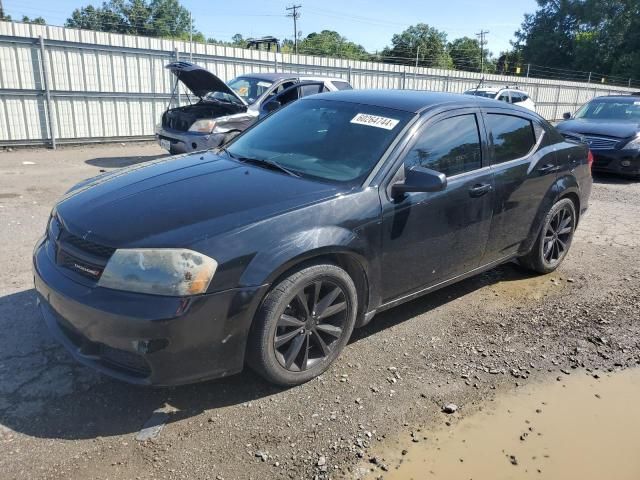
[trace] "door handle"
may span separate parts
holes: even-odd
[[[480,197],[484,195],[492,190],[492,185],[490,184],[477,184],[475,185],[469,189],[469,195],[472,197]]]
[[[560,169],[560,168],[553,164],[547,164],[537,169],[540,173],[544,174],[556,172]]]

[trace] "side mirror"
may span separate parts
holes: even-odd
[[[418,166],[414,166],[405,170],[405,181],[394,184],[392,187],[391,193],[393,197],[401,196],[409,192],[436,192],[444,190],[447,186],[447,179],[445,174],[436,171],[428,168]]]
[[[568,120],[571,118],[571,113],[569,112],[565,112],[563,115],[563,119]]]
[[[266,103],[263,107],[263,109],[266,113],[270,113],[282,107],[282,105],[280,101],[276,100],[271,100]]]

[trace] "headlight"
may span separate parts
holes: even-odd
[[[200,119],[193,123],[189,129],[190,132],[211,133],[215,127],[216,123],[215,119]]]
[[[627,150],[630,149],[636,150],[640,150],[640,134],[638,134],[638,135],[624,146],[623,149]]]
[[[159,295],[174,296],[183,296],[200,294],[206,292],[217,267],[217,263],[214,259],[194,251],[185,249],[118,249],[109,260],[98,282],[98,286],[119,290]]]

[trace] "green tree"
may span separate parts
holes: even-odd
[[[311,33],[298,43],[298,53],[303,54],[347,58],[357,60],[367,60],[371,57],[362,46],[348,40],[337,32],[328,30],[324,30],[319,33]]]
[[[601,73],[606,76],[617,75],[624,77],[620,81],[630,78],[640,79],[640,0],[537,0],[538,8],[535,13],[526,15],[523,23],[516,35],[515,47],[521,54],[524,63],[535,64],[532,68],[534,75],[543,76],[555,75],[566,78],[586,78],[587,73],[562,72],[566,70]]]
[[[448,44],[448,51],[453,63],[454,67],[459,70],[474,71],[479,72],[481,69],[481,62],[484,66],[484,72],[491,72],[495,70],[495,66],[490,57],[490,52],[486,49],[481,49],[479,41],[468,37],[463,37],[454,40]]]
[[[136,35],[142,35],[169,38],[189,39],[192,25],[189,11],[180,4],[178,0],[110,0],[97,7],[90,5],[74,10],[71,16],[65,23],[67,27]],[[194,30],[192,38],[196,41],[205,41],[204,35]]]
[[[427,67],[446,68],[453,68],[453,61],[447,50],[447,34],[423,23],[420,23],[408,28],[400,34],[395,34],[392,38],[392,46],[385,48],[382,53],[383,61],[389,63],[396,63],[410,65],[415,64],[417,55],[419,66]]]

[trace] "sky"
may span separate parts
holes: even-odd
[[[447,0],[443,1],[415,0],[372,1],[364,0],[299,0],[295,3],[302,5],[298,28],[304,36],[312,32],[326,29],[337,31],[350,40],[362,45],[370,52],[376,52],[390,44],[393,35],[416,23],[426,23],[447,33],[449,41],[464,36],[475,38],[475,34],[481,30],[489,30],[487,48],[495,54],[507,49],[515,31],[519,28],[525,13],[533,13],[536,8],[536,0]],[[208,37],[227,41],[237,32],[248,38],[272,35],[281,39],[293,37],[293,23],[291,18],[287,18],[285,8],[293,4],[289,1],[275,0],[250,0],[234,1],[206,0],[181,0],[182,4],[192,12],[196,28]],[[6,13],[18,19],[25,15],[32,17],[43,16],[49,24],[62,25],[75,8],[92,4],[96,6],[103,4],[101,0],[2,0]]]

